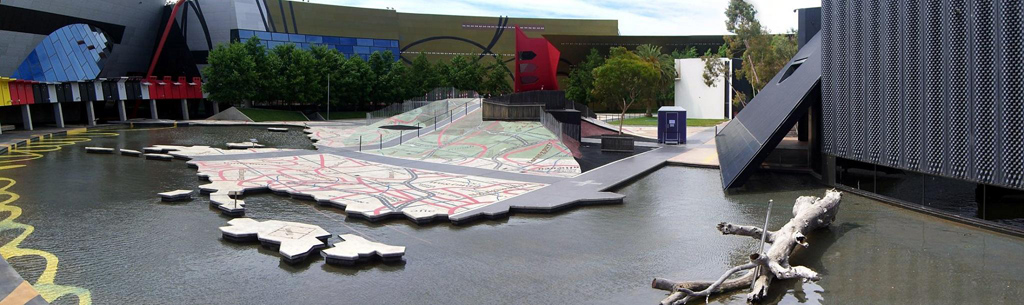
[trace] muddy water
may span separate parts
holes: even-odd
[[[714,226],[722,221],[746,224],[762,223],[767,199],[776,200],[770,226],[779,227],[789,218],[793,199],[801,195],[822,195],[825,188],[797,175],[765,175],[756,177],[746,192],[726,195],[720,189],[719,175],[716,170],[665,167],[618,191],[627,195],[625,204],[579,208],[551,215],[515,215],[507,219],[457,227],[444,223],[419,226],[400,219],[378,224],[345,217],[339,210],[270,194],[247,195],[247,217],[312,223],[336,234],[360,233],[385,243],[408,246],[405,264],[372,264],[355,268],[333,267],[317,259],[293,266],[281,262],[277,254],[254,245],[223,241],[217,228],[229,220],[210,208],[206,197],[183,203],[161,203],[155,194],[163,191],[194,188],[201,183],[183,161],[164,162],[110,155],[86,155],[83,146],[140,148],[149,144],[221,145],[255,138],[271,147],[312,148],[300,132],[268,133],[262,128],[190,127],[130,132],[52,151],[20,168],[0,171],[0,175],[18,181],[10,190],[22,196],[12,204],[24,209],[18,221],[36,227],[20,246],[47,251],[59,257],[56,283],[89,289],[95,304],[485,304],[559,304],[588,302],[606,304],[654,304],[665,295],[648,287],[653,276],[681,279],[712,279],[733,265],[741,263],[757,244],[752,238],[719,235]],[[889,303],[894,304],[1011,303],[1024,297],[1024,240],[952,223],[847,194],[833,228],[810,236],[810,248],[799,252],[792,261],[820,271],[824,278],[815,284],[787,281],[773,283],[772,300],[781,303]],[[31,282],[46,268],[43,260],[21,257],[10,261]],[[742,293],[711,299],[713,303],[744,304]],[[77,299],[68,295],[55,303],[74,304]],[[4,231],[0,236],[5,243],[15,235]]]

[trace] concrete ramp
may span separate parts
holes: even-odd
[[[723,189],[742,185],[745,180],[765,159],[797,122],[801,116],[805,115],[809,106],[820,101],[821,55],[821,42],[820,35],[815,35],[759,93],[715,138],[720,164]]]
[[[206,119],[209,120],[218,120],[241,121],[252,122],[253,120],[240,111],[236,107],[231,107],[216,114]]]

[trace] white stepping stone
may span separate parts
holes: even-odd
[[[157,194],[161,197],[162,201],[177,201],[182,200],[191,199],[193,191],[191,190],[177,190],[173,191],[159,193]]]
[[[378,256],[385,262],[389,262],[400,261],[405,253],[405,246],[394,246],[376,242],[369,241],[362,237],[352,234],[339,235],[344,241],[338,242],[331,248],[321,251],[322,255],[326,258],[326,262],[330,264],[351,265],[361,261],[365,261],[369,259],[374,255]]]
[[[259,144],[252,142],[240,142],[238,143],[226,143],[227,147],[233,149],[257,148],[264,147],[264,145]]]
[[[271,132],[288,132],[289,130],[288,128],[274,127],[270,127],[266,129]]]
[[[85,147],[85,149],[87,153],[107,154],[111,154],[115,151],[114,150],[113,148],[97,147]]]
[[[154,160],[169,161],[173,160],[174,157],[170,155],[166,154],[154,153],[146,153],[144,155],[146,159]]]
[[[228,216],[237,217],[243,216],[245,212],[245,204],[244,200],[236,199],[232,198],[228,195],[220,194],[211,194],[210,197],[211,204],[216,206],[224,214]]]
[[[246,241],[259,240],[264,247],[278,248],[279,253],[286,262],[293,263],[304,260],[311,252],[326,247],[326,240],[332,235],[318,226],[300,223],[271,220],[261,222],[248,218],[236,218],[228,221],[229,226],[219,227],[224,238],[233,241]]]
[[[124,149],[120,149],[120,151],[121,155],[130,156],[139,156],[143,154],[140,151],[136,150]]]

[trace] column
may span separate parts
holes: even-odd
[[[92,101],[87,101],[86,104],[87,126],[94,126],[96,125],[96,121],[94,109],[94,105]]]
[[[181,102],[182,119],[185,120],[189,120],[189,111],[188,106],[187,99],[182,99]]]
[[[151,99],[149,102],[149,106],[151,115],[151,118],[155,120],[158,119],[157,105],[155,99]]]
[[[53,107],[55,123],[58,128],[65,128],[65,126],[61,103],[52,103]]]
[[[219,107],[219,103],[215,101],[210,101],[210,102],[212,105],[212,110],[213,114],[217,114],[220,112]]]
[[[25,131],[26,130],[33,130],[32,118],[31,117],[30,105],[25,104],[27,105],[21,105],[22,115],[23,122]]]
[[[117,111],[118,109],[119,120],[123,122],[127,121],[125,106],[125,101],[123,100],[117,100],[116,103]]]

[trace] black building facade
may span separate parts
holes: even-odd
[[[1019,204],[1024,183],[1024,2],[1015,0],[822,0],[822,68],[821,75],[822,139],[821,150],[827,157],[825,166],[829,182],[895,199],[906,203],[963,217],[996,220],[1024,217]]]

